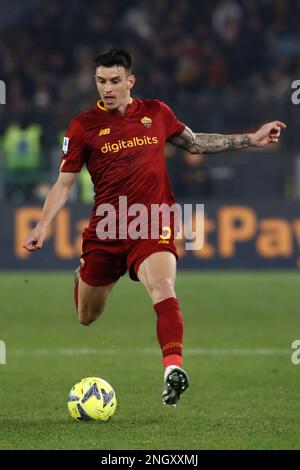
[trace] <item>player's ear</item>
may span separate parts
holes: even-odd
[[[130,74],[128,77],[127,81],[128,89],[131,90],[135,84],[136,80],[136,77],[134,75]]]

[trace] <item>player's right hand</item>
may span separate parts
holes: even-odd
[[[26,238],[23,244],[23,248],[24,248],[29,251],[35,251],[41,249],[43,245],[43,243],[46,237],[46,228],[41,226],[37,225],[32,231]]]

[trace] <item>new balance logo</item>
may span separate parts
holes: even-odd
[[[104,128],[106,129],[101,129],[99,133],[99,136],[108,135],[109,135],[111,130],[109,129],[111,128]]]

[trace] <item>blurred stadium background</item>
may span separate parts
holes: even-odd
[[[279,268],[299,268],[300,231],[299,202],[300,195],[299,106],[292,103],[292,82],[300,78],[300,0],[114,0],[105,2],[77,0],[0,0],[0,79],[6,83],[6,104],[0,105],[0,303],[1,307],[0,338],[7,343],[7,366],[1,366],[1,403],[3,430],[0,448],[84,448],[105,449],[299,448],[299,382],[296,369],[290,362],[291,344],[299,328],[299,291],[297,271],[286,272]],[[53,222],[45,248],[31,257],[20,247],[26,234],[39,218],[45,196],[57,176],[60,160],[62,138],[71,118],[95,103],[98,98],[93,81],[94,57],[109,46],[126,47],[134,56],[137,81],[134,97],[160,98],[171,106],[178,118],[198,132],[227,133],[250,132],[268,120],[279,119],[288,125],[278,146],[205,156],[192,156],[166,145],[166,159],[175,194],[180,202],[205,203],[205,245],[201,251],[186,253],[181,242],[177,289],[186,322],[186,366],[192,378],[192,385],[175,414],[160,405],[161,369],[155,335],[152,307],[141,287],[123,279],[112,293],[107,316],[86,329],[77,322],[72,301],[72,271],[77,266],[81,248],[81,233],[89,216],[93,195],[88,175],[83,171],[67,205]],[[120,404],[114,423],[103,428],[99,438],[93,425],[88,430],[68,420],[66,412],[66,396],[74,382],[86,375],[101,375],[116,387]],[[251,273],[231,272],[226,268],[252,269]],[[207,273],[206,268],[223,268],[218,272]],[[28,270],[50,271],[42,275]],[[143,370],[137,369],[137,361],[143,362]],[[195,268],[193,274],[182,268]]]
[[[300,196],[300,170],[298,106],[292,103],[292,82],[300,76],[300,3],[296,0],[241,0],[211,1],[174,0],[170,11],[170,2],[163,0],[141,0],[104,2],[76,0],[71,4],[65,0],[59,1],[32,0],[27,2],[1,0],[1,14],[0,77],[6,84],[7,104],[0,106],[1,163],[0,178],[0,196],[2,217],[6,222],[1,234],[1,245],[6,247],[1,258],[0,267],[39,267],[46,254],[29,258],[20,247],[20,240],[39,215],[35,207],[41,207],[46,194],[57,175],[60,159],[62,138],[71,118],[95,103],[97,95],[93,81],[94,59],[97,54],[112,45],[127,47],[134,57],[137,80],[134,96],[163,99],[172,107],[178,117],[195,131],[222,133],[250,132],[267,120],[280,119],[288,124],[280,145],[264,149],[205,156],[189,156],[171,146],[166,146],[166,157],[176,199],[206,203],[206,248],[199,253],[187,254],[181,250],[180,267],[297,267],[300,242],[300,222],[298,218],[298,203]],[[80,253],[80,244],[77,239],[84,225],[93,196],[88,175],[83,171],[66,210],[54,226],[47,253],[49,268],[71,267]]]

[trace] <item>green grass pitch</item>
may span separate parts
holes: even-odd
[[[300,339],[299,316],[299,273],[279,272],[179,272],[176,288],[185,320],[185,354],[184,365],[190,376],[191,386],[183,396],[177,408],[163,406],[161,402],[162,382],[162,365],[155,332],[155,315],[149,299],[142,286],[127,279],[122,279],[114,289],[103,316],[88,328],[77,322],[73,300],[73,277],[71,273],[0,273],[0,339],[6,342],[7,364],[0,366],[1,449],[194,449],[300,449],[300,402],[299,397],[300,367],[291,363],[292,341]],[[107,423],[83,423],[72,421],[67,411],[67,396],[72,385],[81,378],[88,376],[100,376],[110,382],[116,390],[119,406],[113,419]]]

